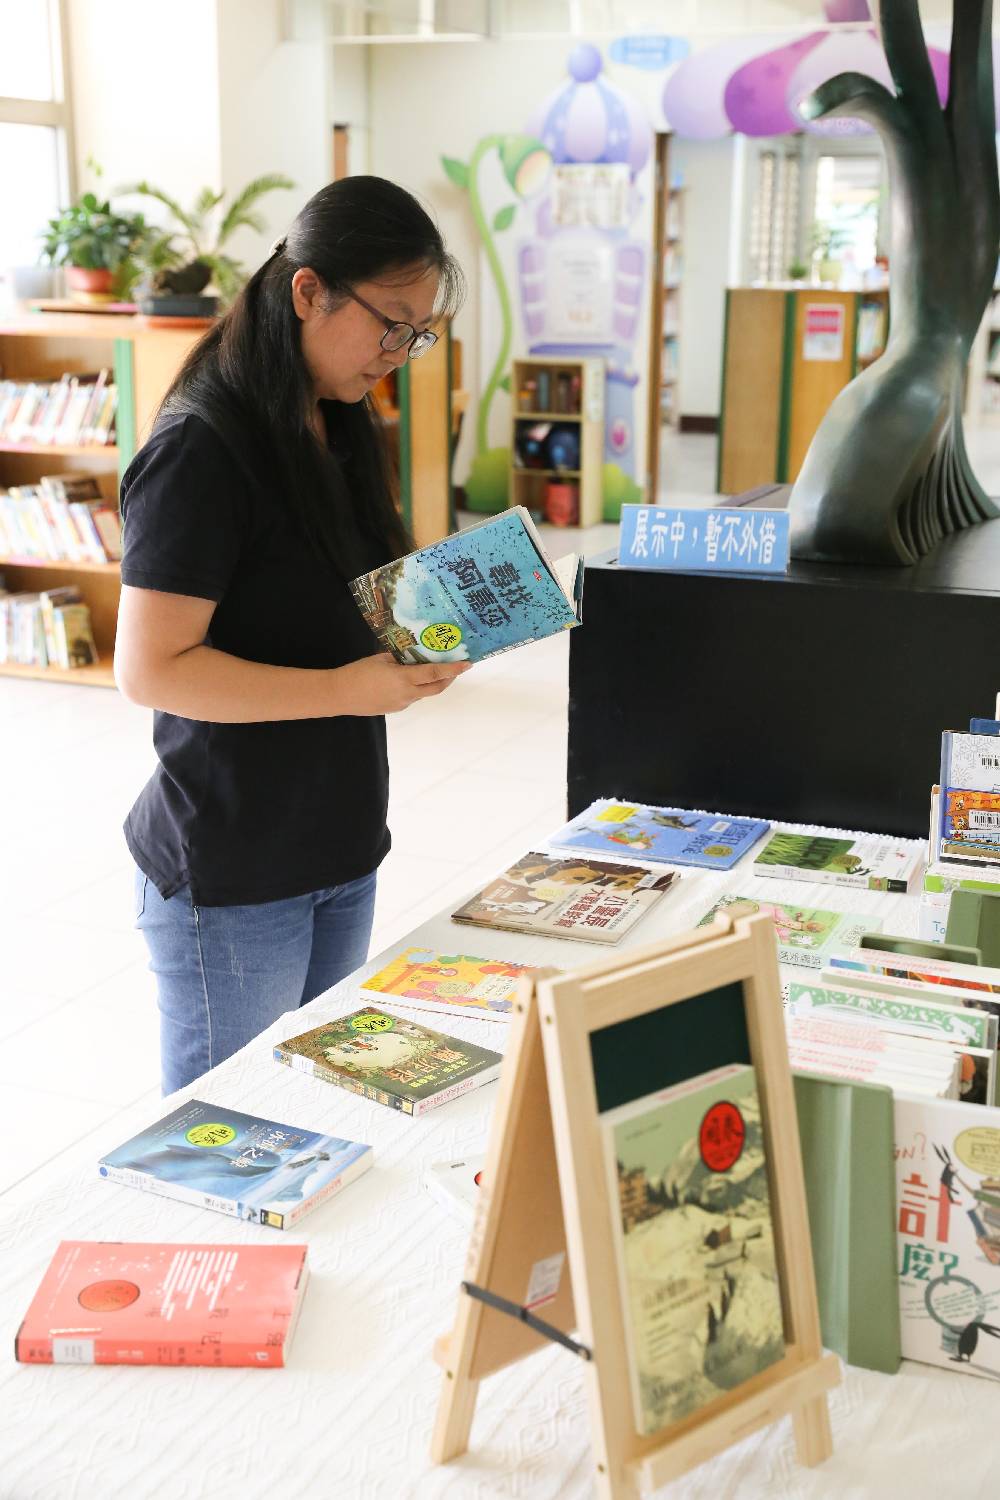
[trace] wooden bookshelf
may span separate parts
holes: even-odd
[[[602,491],[604,436],[604,362],[597,358],[548,357],[536,356],[513,361],[511,377],[512,413],[509,506],[523,505],[530,511],[545,518],[548,486],[555,480],[574,484],[578,493],[578,525],[585,526],[600,524],[603,512]],[[573,467],[536,466],[519,459],[527,429],[538,425],[556,428],[564,425],[579,431],[579,459]],[[565,393],[562,400],[555,399],[559,391]]]
[[[0,317],[0,378],[22,381],[56,381],[64,373],[87,373],[106,367],[112,369],[118,392],[115,443],[103,445],[0,443],[0,487],[31,484],[45,473],[82,472],[94,475],[105,498],[117,505],[121,475],[151,428],[159,402],[188,351],[204,331],[204,327],[152,328],[139,316],[96,312],[70,313],[34,311]],[[15,664],[0,664],[0,675],[114,687],[112,665],[120,588],[119,564],[0,557],[0,569],[8,592],[37,592],[71,584],[78,586],[91,611],[92,629],[101,660],[96,665],[68,670]]]

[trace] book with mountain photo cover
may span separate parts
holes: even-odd
[[[699,1411],[783,1358],[785,1347],[766,1158],[754,1068],[733,1063],[603,1113],[600,1121],[613,1213],[617,1264],[636,1432],[651,1435]]]
[[[350,586],[358,607],[383,647],[403,664],[456,661],[480,661],[505,650],[553,635],[580,623],[583,559],[574,555],[549,562],[528,511],[519,505],[353,580]]]

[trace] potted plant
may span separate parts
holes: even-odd
[[[94,192],[87,192],[49,221],[40,258],[53,265],[63,266],[71,296],[77,300],[100,303],[126,297],[137,272],[136,259],[150,235],[142,213],[123,214],[112,211],[109,200],[100,200]]]
[[[252,207],[264,194],[277,189],[292,189],[296,184],[281,174],[267,174],[253,180],[223,209],[225,194],[206,187],[199,194],[192,209],[186,212],[172,196],[144,180],[121,189],[122,194],[137,194],[157,200],[169,210],[172,222],[146,242],[142,255],[144,278],[137,294],[140,311],[157,315],[212,316],[220,300],[226,305],[233,300],[247,278],[247,271],[224,248],[233,233],[242,226],[262,232],[265,224]],[[210,282],[219,296],[203,295]]]

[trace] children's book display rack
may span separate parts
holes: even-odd
[[[720,918],[714,926],[563,975],[541,971],[521,978],[455,1324],[434,1351],[445,1375],[432,1446],[433,1460],[443,1464],[467,1451],[480,1379],[556,1341],[584,1362],[597,1494],[604,1500],[621,1500],[662,1486],[753,1431],[791,1414],[798,1458],[811,1467],[832,1453],[826,1392],[840,1381],[838,1360],[822,1351],[794,1096],[787,1055],[773,928],[766,917]],[[785,1348],[776,1362],[677,1421],[643,1437],[637,1430],[615,1235],[620,1218],[605,1165],[600,1113],[733,1063],[753,1065],[756,1075]]]

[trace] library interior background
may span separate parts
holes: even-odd
[[[0,1181],[0,1499],[316,1496],[522,1497],[994,1495],[995,1388],[1000,1379],[1000,681],[1000,322],[999,43],[991,0],[173,0],[0,0]],[[439,550],[357,601],[384,649],[406,664],[473,661],[445,692],[386,715],[391,848],[379,866],[368,956],[302,1008],[298,989],[252,1041],[164,1098],[158,984],[139,922],[151,900],[121,830],[167,742],[114,667],[122,583],[121,486],[177,373],[325,185],[368,174],[402,186],[425,208],[464,273],[464,299],[368,395],[413,548]],[[328,798],[349,817],[352,787],[331,777]],[[234,946],[228,980],[238,1003],[244,959]],[[455,592],[475,620],[447,623]]]

